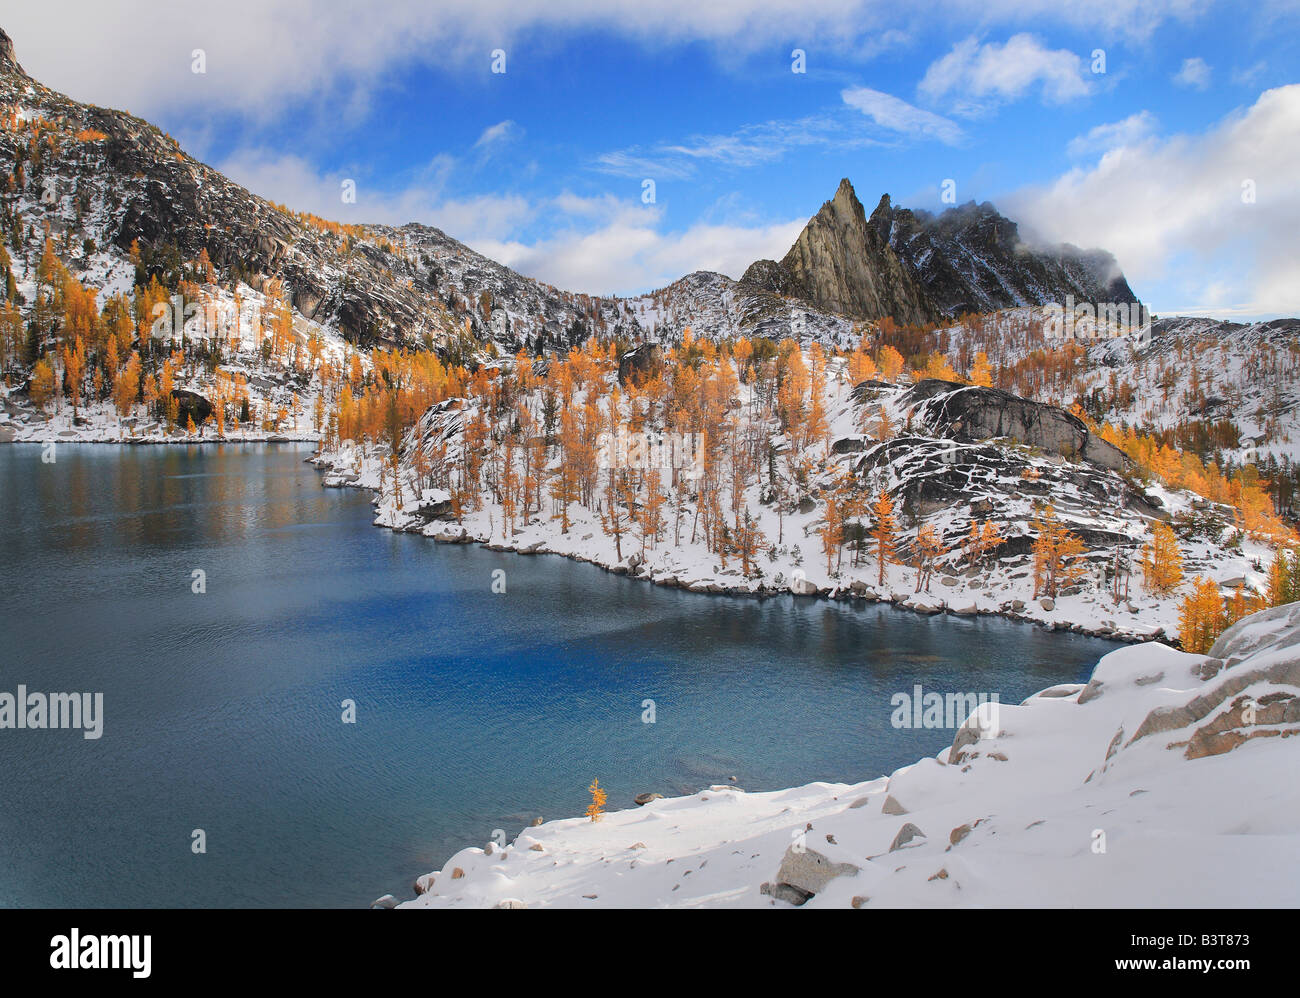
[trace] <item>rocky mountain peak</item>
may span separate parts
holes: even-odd
[[[779,265],[780,274],[766,267],[762,273],[755,271],[752,277],[765,278],[768,289],[804,298],[815,305],[855,318],[878,318],[889,315],[904,323],[919,324],[934,320],[938,313],[919,284],[905,271],[887,241],[888,235],[870,223],[849,179],[844,178],[832,199],[824,203]],[[872,216],[890,208],[887,194]]]
[[[15,72],[25,76],[26,74],[15,58],[13,42],[4,30],[0,27],[0,71]]]
[[[829,204],[834,205],[839,211],[862,212],[863,209],[849,178],[842,178],[837,188],[835,195]]]
[[[1030,247],[1022,241],[1017,223],[999,213],[994,204],[971,201],[936,214],[897,207],[885,193],[868,219],[849,179],[842,179],[833,198],[822,205],[781,262],[757,261],[742,279],[777,294],[796,297],[851,318],[874,319],[889,317],[903,324],[929,324],[967,312],[989,312],[1012,307],[1063,302],[1068,294],[1080,302],[1137,302],[1113,257],[1103,251],[1083,251],[1074,246]]]

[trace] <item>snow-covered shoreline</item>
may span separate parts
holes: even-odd
[[[492,536],[486,531],[445,523],[425,524],[386,505],[376,516],[375,525],[403,532],[417,532],[440,543],[481,544],[494,551],[508,551],[523,555],[554,554],[662,586],[706,594],[763,598],[784,595],[870,603],[885,603],[923,615],[990,616],[1129,643],[1169,640],[1164,626],[1106,626],[1100,621],[1092,627],[1069,617],[1070,597],[1051,600],[1053,611],[1034,599],[1011,600],[1009,606],[979,601],[977,588],[961,585],[949,588],[948,597],[912,592],[904,581],[899,588],[869,586],[862,580],[820,586],[810,583],[797,594],[790,584],[755,586],[733,574],[701,572],[691,575],[637,571],[640,562],[634,557],[621,561],[582,551],[577,544],[565,549],[561,537],[551,532],[520,531],[515,537]],[[96,444],[126,446],[182,446],[255,443],[316,443],[320,440],[314,433],[283,433],[254,431],[204,437],[159,433],[126,438],[88,432],[66,438],[57,432],[34,433],[0,443],[29,444]],[[360,479],[350,480],[328,457],[313,455],[306,460],[325,473],[325,487],[352,487],[377,492],[377,486]],[[544,540],[533,533],[545,533]]]
[[[1300,787],[1291,777],[1300,725],[1300,603],[1253,614],[1228,630],[1206,656],[1185,654],[1157,644],[1126,647],[1102,657],[1089,683],[1054,686],[1015,705],[982,706],[958,731],[950,747],[884,777],[852,785],[818,783],[764,794],[724,785],[587,820],[578,816],[529,826],[512,843],[462,849],[438,871],[418,877],[408,908],[525,907],[1193,907],[1295,907],[1300,901]]]
[[[490,550],[527,555],[557,555],[661,586],[705,594],[760,598],[786,595],[868,603],[883,603],[924,615],[993,616],[1061,631],[1131,643],[1172,640],[1168,632],[1176,630],[1176,600],[1158,600],[1160,623],[1129,622],[1116,619],[1127,611],[1098,605],[1086,595],[1034,600],[1028,591],[995,601],[987,598],[984,586],[971,586],[961,577],[944,575],[937,583],[947,594],[913,592],[912,568],[894,565],[887,570],[885,587],[870,583],[866,578],[875,571],[865,566],[845,579],[818,583],[821,574],[812,568],[797,581],[779,583],[746,579],[736,570],[716,572],[701,562],[645,565],[635,553],[620,560],[596,523],[565,535],[540,523],[521,529],[513,536],[491,530],[485,516],[467,517],[465,525],[446,521],[427,522],[414,512],[398,510],[391,499],[379,499],[377,474],[372,467],[358,474],[350,464],[351,454],[340,460],[320,453],[306,459],[324,473],[324,486],[362,489],[375,493],[375,525],[399,532],[418,533],[442,544],[480,544]],[[1152,608],[1145,605],[1130,616],[1147,615]]]
[[[1155,599],[1130,611],[1101,604],[1087,596],[1059,596],[1053,599],[1036,598],[1027,592],[990,602],[988,589],[951,574],[939,577],[942,594],[912,591],[903,566],[890,566],[884,587],[866,580],[867,570],[843,580],[814,583],[817,571],[786,583],[747,580],[734,571],[710,572],[701,565],[655,569],[642,564],[637,555],[618,560],[606,544],[584,546],[594,533],[565,535],[543,528],[522,528],[512,537],[472,523],[464,525],[441,521],[428,522],[381,499],[373,471],[358,474],[326,454],[316,453],[306,459],[324,473],[323,486],[365,489],[375,494],[375,525],[398,531],[419,533],[441,543],[482,545],[491,550],[527,555],[554,554],[665,587],[706,594],[761,598],[784,595],[868,603],[884,603],[924,615],[993,616],[1061,631],[1131,643],[1161,641],[1177,647],[1176,599]],[[222,436],[196,436],[180,433],[153,433],[132,437],[108,434],[101,426],[70,435],[65,431],[33,432],[13,439],[0,435],[0,443],[29,444],[99,444],[125,446],[180,446],[257,443],[319,443],[318,434],[239,430]],[[1145,623],[1120,619],[1126,611],[1132,618],[1145,617]],[[1128,606],[1141,602],[1135,597]]]
[[[703,564],[644,567],[636,554],[619,560],[607,543],[585,544],[599,533],[599,524],[591,525],[594,533],[564,535],[534,524],[510,536],[472,518],[464,525],[440,521],[429,523],[379,498],[378,479],[372,467],[358,474],[350,468],[351,454],[340,457],[317,453],[305,459],[324,473],[323,486],[365,489],[375,494],[375,525],[399,531],[419,533],[441,543],[485,545],[488,549],[525,555],[554,554],[662,586],[706,594],[753,597],[788,595],[868,603],[885,603],[923,615],[994,616],[1048,628],[1129,643],[1163,641],[1176,644],[1176,599],[1132,599],[1132,614],[1121,607],[1108,607],[1085,596],[1062,596],[1047,600],[1035,599],[1029,591],[1003,594],[1006,598],[990,601],[985,585],[969,585],[962,576],[940,575],[936,593],[915,593],[905,566],[890,566],[884,587],[869,581],[867,567],[843,580],[815,581],[820,573],[811,568],[799,582],[776,583],[769,578],[757,584],[732,571],[712,572]],[[194,436],[181,431],[124,436],[120,428],[98,424],[72,431],[53,420],[41,425],[0,423],[0,444],[97,444],[127,446],[180,446],[257,443],[319,443],[319,436],[312,432],[232,431],[222,436]],[[3,431],[21,426],[28,431],[16,437],[6,436]]]
[[[95,444],[125,446],[182,446],[253,443],[316,443],[319,439],[313,435],[289,435],[269,432],[232,435],[203,437],[155,435],[128,438],[84,436],[71,437],[51,436],[38,436],[9,439],[0,438],[0,444],[30,445],[57,444]]]

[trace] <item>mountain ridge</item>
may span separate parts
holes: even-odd
[[[1078,301],[1138,303],[1113,255],[1103,250],[1083,250],[1071,244],[1037,248],[1021,240],[1017,223],[1000,214],[991,203],[967,202],[938,214],[898,207],[886,192],[868,217],[849,179],[843,178],[834,196],[812,217],[782,261],[758,260],[748,268],[740,280],[761,288],[797,297],[856,319],[890,318],[909,325],[937,324],[965,312],[986,313],[1006,308],[1063,302],[1068,294]]]
[[[29,77],[17,62],[12,39],[0,29],[0,100],[25,127],[42,120],[60,123],[52,151],[34,158],[21,128],[0,130],[0,169],[20,180],[5,203],[5,227],[49,223],[52,235],[76,244],[92,240],[102,255],[99,271],[117,273],[127,289],[132,247],[138,244],[145,259],[138,273],[163,275],[205,252],[223,278],[262,290],[273,280],[282,282],[291,305],[305,319],[335,328],[351,342],[450,349],[465,335],[508,352],[563,350],[592,335],[635,342],[651,339],[673,341],[689,327],[698,335],[737,335],[843,342],[855,319],[891,317],[901,324],[934,324],[968,304],[1021,303],[1083,287],[1083,282],[1053,284],[1051,268],[1037,274],[1033,292],[986,290],[973,297],[960,290],[979,283],[962,276],[960,261],[932,259],[935,227],[924,213],[894,208],[887,194],[868,218],[847,179],[809,224],[783,261],[756,261],[739,280],[702,271],[687,274],[657,292],[621,297],[570,293],[515,272],[430,225],[338,224],[276,206],[187,154],[159,128],[128,113],[76,102]]]

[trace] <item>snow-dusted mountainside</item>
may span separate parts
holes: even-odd
[[[728,785],[606,814],[597,823],[578,816],[525,828],[507,847],[463,848],[436,872],[418,878],[412,908],[527,907],[781,907],[842,908],[919,907],[1296,907],[1300,901],[1294,861],[1300,847],[1300,785],[1293,779],[1300,728],[1300,604],[1290,604],[1247,617],[1224,633],[1207,656],[1182,654],[1157,643],[1131,647],[1104,656],[1087,685],[1053,686],[1016,705],[981,705],[939,754],[859,785],[820,784],[756,795]]]
[[[1108,340],[1090,347],[1088,369],[1082,380],[1084,393],[1099,392],[1108,418],[1175,431],[1195,421],[1232,424],[1237,432],[1237,443],[1223,448],[1237,463],[1250,463],[1269,455],[1294,461],[1300,458],[1300,319],[1284,319],[1244,324],[1206,318],[1183,317],[1156,319],[1147,342],[1137,347],[1126,339]],[[1111,389],[1112,378],[1143,388],[1123,397]]]
[[[484,412],[480,399],[450,399],[427,411],[402,445],[396,476],[387,449],[346,441],[316,458],[330,485],[375,489],[376,524],[455,543],[482,542],[498,549],[564,555],[658,584],[701,592],[746,595],[785,592],[847,600],[886,601],[923,613],[995,614],[1042,623],[1053,628],[1138,641],[1177,636],[1180,592],[1150,593],[1137,564],[1157,521],[1178,520],[1184,572],[1213,579],[1229,591],[1266,589],[1264,569],[1272,558],[1271,542],[1244,533],[1234,510],[1185,491],[1135,481],[1128,458],[1067,411],[997,390],[935,380],[898,385],[873,380],[854,387],[846,381],[844,360],[830,361],[824,405],[829,421],[827,457],[802,470],[785,458],[796,454],[789,438],[761,420],[739,422],[738,437],[757,434],[770,458],[734,499],[765,540],[747,575],[735,557],[729,566],[692,527],[704,500],[691,485],[681,485],[662,541],[647,548],[625,537],[620,552],[602,517],[603,492],[588,505],[571,504],[567,531],[550,509],[519,517],[510,530],[500,499],[501,469],[489,471],[480,509],[454,514],[438,474],[455,476],[464,465],[466,426]],[[856,555],[849,547],[828,568],[822,546],[827,491],[842,479],[867,499],[884,489],[893,499],[899,522],[898,558],[881,579],[865,536]],[[1051,598],[1040,598],[1034,577],[1032,549],[1043,504],[1051,504],[1060,523],[1084,543],[1086,571]],[[928,587],[917,590],[916,543],[920,527],[932,528],[945,548]],[[976,565],[963,543],[975,521],[996,527],[1004,543]],[[754,409],[754,386],[740,383],[733,411],[742,414]],[[1119,599],[1111,584],[1117,565],[1133,578]],[[882,415],[897,431],[877,440]],[[586,397],[574,396],[573,409],[581,409]]]
[[[11,40],[0,31],[0,139],[0,176],[15,179],[3,196],[5,231],[21,230],[25,243],[13,257],[39,257],[47,223],[74,276],[105,292],[130,291],[136,269],[128,254],[134,242],[141,248],[144,271],[164,275],[205,251],[223,280],[242,280],[260,289],[271,278],[284,282],[296,312],[364,345],[380,341],[441,347],[468,326],[480,340],[497,335],[503,348],[524,343],[565,346],[595,332],[603,308],[612,320],[614,307],[525,278],[429,226],[346,226],[296,213],[258,197],[187,155],[169,135],[128,113],[78,103],[28,77],[14,57]]]
[[[1261,477],[1274,481],[1279,508],[1294,519],[1297,512],[1296,467],[1300,447],[1300,318],[1244,323],[1198,317],[1154,318],[1144,332],[1124,327],[1109,319],[1080,318],[1069,338],[1050,338],[1052,315],[1044,308],[1016,308],[976,317],[941,329],[937,335],[948,358],[960,371],[968,368],[975,353],[984,351],[1002,383],[1038,400],[1066,406],[1078,403],[1091,419],[1162,436],[1162,440],[1224,468],[1256,464]]]
[[[794,302],[714,273],[691,274],[665,289],[628,299],[573,294],[515,273],[429,225],[341,225],[271,204],[187,155],[169,135],[128,113],[77,103],[29,77],[14,58],[11,40],[0,30],[0,112],[6,120],[0,132],[0,175],[14,180],[0,198],[4,231],[21,233],[12,253],[20,281],[32,276],[43,245],[46,224],[72,275],[105,295],[130,291],[139,273],[165,279],[206,251],[222,284],[244,283],[261,292],[270,280],[281,281],[301,322],[314,322],[362,347],[382,343],[449,349],[465,334],[505,352],[564,350],[593,336],[637,342],[649,338],[674,342],[688,326],[697,336],[756,335],[844,342],[850,322],[804,302]],[[128,255],[134,243],[144,257],[139,267]]]
[[[1083,302],[1130,303],[1137,301],[1114,256],[1103,250],[1083,250],[1070,245],[1034,246],[1021,241],[1016,223],[1001,215],[992,204],[970,202],[936,214],[894,206],[886,194],[872,214],[871,223],[926,290],[942,315],[989,312],[1011,307],[1064,302],[1066,295]]]
[[[634,320],[644,339],[667,344],[679,343],[685,330],[689,328],[694,336],[717,340],[729,338],[764,338],[777,341],[787,338],[803,343],[816,341],[832,347],[847,347],[856,342],[853,322],[842,315],[816,307],[803,300],[764,289],[745,281],[737,281],[715,272],[694,272],[655,292],[622,300],[618,303],[620,311]]]
[[[755,336],[844,344],[853,319],[891,315],[901,322],[923,322],[941,315],[1091,294],[1100,257],[1025,253],[1012,224],[985,206],[956,209],[935,218],[890,207],[887,196],[868,222],[847,181],[799,239],[813,255],[794,278],[781,274],[790,262],[759,261],[740,282],[714,273],[693,273],[658,291],[625,299],[570,293],[513,272],[429,225],[341,225],[269,203],[186,154],[170,136],[128,113],[78,103],[44,86],[22,71],[7,35],[0,32],[0,175],[14,180],[0,199],[4,229],[21,235],[12,255],[20,275],[29,278],[42,249],[46,225],[73,277],[105,294],[130,291],[137,276],[168,278],[205,251],[221,284],[264,290],[268,280],[281,281],[300,320],[316,323],[363,347],[378,343],[454,349],[464,333],[505,352],[563,350],[594,335],[604,339],[677,341],[688,326],[696,337]],[[818,236],[833,226],[822,217],[841,202],[855,223],[842,239]],[[822,275],[833,271],[846,291],[830,295]],[[135,244],[143,259],[128,258]]]

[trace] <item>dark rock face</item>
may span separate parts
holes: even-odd
[[[180,389],[175,389],[170,393],[177,402],[178,416],[178,424],[184,427],[191,418],[195,426],[200,426],[213,414],[213,408],[210,402],[201,395],[191,391]]]
[[[9,36],[0,28],[0,71],[10,71],[26,76],[21,66],[16,62],[13,43]]]
[[[637,384],[652,378],[664,368],[664,357],[662,346],[652,343],[638,346],[626,352],[620,357],[618,375],[619,385],[626,385],[630,379]]]
[[[776,293],[804,298],[819,306],[854,318],[876,319],[888,316],[903,324],[929,324],[966,312],[987,312],[1015,306],[1063,303],[1070,294],[1079,302],[1137,302],[1112,255],[1100,250],[1085,251],[1067,244],[1037,249],[1022,242],[1017,225],[988,204],[968,203],[937,215],[895,207],[886,193],[869,218],[846,178],[832,199],[812,218],[782,262],[759,260],[748,269],[743,280]]]
[[[1130,464],[1129,459],[1117,448],[1091,433],[1080,419],[1057,407],[1029,400],[1000,389],[973,386],[927,378],[908,391],[901,400],[902,404],[915,407],[915,415],[936,434],[957,440],[978,441],[996,438],[1006,438],[1073,461],[1086,461],[1112,471],[1122,470]]]
[[[455,519],[454,508],[450,500],[437,500],[429,502],[421,502],[416,509],[416,515],[428,521],[449,521]]]
[[[746,270],[740,280],[755,287],[787,297],[808,298],[809,294],[807,287],[796,279],[793,274],[776,261],[767,258],[753,262]]]
[[[987,312],[1015,306],[1061,303],[1071,294],[1077,302],[1122,303],[1138,302],[1112,254],[1099,250],[1085,251],[1067,244],[1034,248],[1021,241],[1017,224],[1001,215],[992,204],[969,202],[937,215],[895,207],[885,195],[872,216],[871,224],[926,290],[942,315],[952,316],[965,312]]]
[[[850,396],[853,401],[859,405],[876,401],[883,395],[887,395],[893,391],[895,386],[888,382],[871,379],[860,383],[851,390]]]

